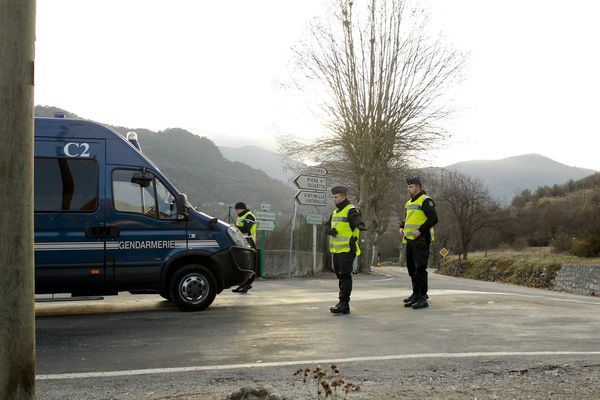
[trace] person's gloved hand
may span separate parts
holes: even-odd
[[[326,230],[326,234],[332,236],[336,236],[338,232],[337,232],[336,228],[329,228]]]
[[[365,231],[369,230],[365,227],[364,223],[362,223],[358,225],[359,232],[360,231]]]

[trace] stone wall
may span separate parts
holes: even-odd
[[[265,256],[263,274],[265,278],[283,278],[288,277],[290,273],[289,266],[289,259],[290,253],[286,250],[265,250]],[[316,264],[316,269],[313,270],[313,252],[308,252],[293,251],[292,256],[292,267],[291,276],[295,277],[310,276],[323,270],[323,253],[317,253]]]
[[[554,281],[554,289],[577,294],[587,295],[600,296],[600,265],[587,265],[576,264],[572,265],[563,265],[557,275]]]

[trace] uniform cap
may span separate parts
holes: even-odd
[[[240,209],[245,210],[247,208],[245,203],[243,202],[237,202],[234,207],[236,209]]]
[[[406,180],[406,181],[408,185],[415,184],[422,186],[422,184],[420,178],[421,177],[411,177]]]
[[[347,187],[343,186],[336,186],[331,189],[332,194],[342,194],[347,195],[349,191],[349,190]]]

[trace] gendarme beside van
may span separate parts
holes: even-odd
[[[84,120],[35,118],[35,242],[36,294],[70,293],[74,296],[109,295],[124,291],[135,293],[157,292],[184,310],[204,310],[223,289],[242,283],[254,272],[255,253],[238,229],[198,211],[189,205],[184,194],[179,193],[153,163],[131,143],[112,130],[100,124]]]

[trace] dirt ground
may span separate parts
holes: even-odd
[[[546,399],[561,400],[584,399],[595,400],[600,399],[600,362],[577,362],[559,365],[536,362],[530,365],[490,360],[489,365],[473,369],[467,369],[460,365],[455,368],[429,366],[411,371],[390,369],[373,371],[367,370],[359,371],[355,368],[350,368],[347,374],[342,374],[346,381],[351,381],[359,386],[358,390],[349,392],[347,399],[358,400],[453,399],[459,400],[490,399],[496,400],[529,399]],[[209,386],[198,392],[166,397],[160,399],[192,400],[224,400],[230,392],[243,387],[260,387],[266,384],[272,393],[287,399],[300,400],[317,398],[313,383],[303,384],[299,378],[273,382],[258,376],[251,380],[232,377],[218,379],[213,379]],[[344,394],[339,390],[337,397],[327,397],[333,399],[344,399]]]

